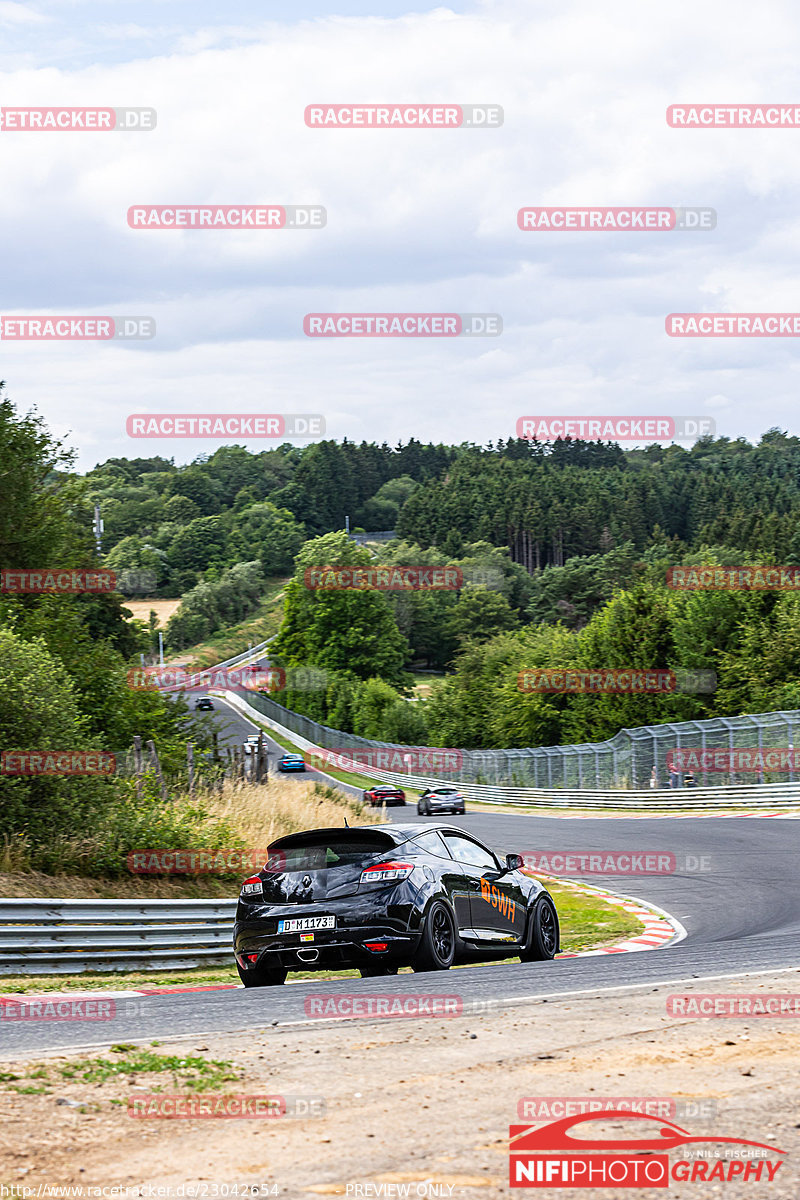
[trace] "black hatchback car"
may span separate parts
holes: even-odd
[[[487,846],[461,828],[424,824],[321,829],[288,835],[271,844],[266,866],[242,884],[234,929],[234,954],[244,987],[284,984],[288,971],[359,967],[362,976],[392,975],[403,965],[418,971],[447,970],[452,964],[518,957],[524,961],[552,959],[559,950],[559,924],[555,905],[543,885],[522,870],[524,859],[511,853],[501,862]]]

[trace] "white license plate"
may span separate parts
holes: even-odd
[[[284,919],[278,920],[278,932],[293,932],[312,931],[322,929],[335,929],[335,915]]]

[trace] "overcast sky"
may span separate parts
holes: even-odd
[[[672,339],[663,324],[669,312],[798,312],[800,129],[669,129],[664,110],[676,102],[800,102],[800,15],[792,4],[680,0],[666,6],[627,2],[504,0],[411,8],[400,0],[210,4],[209,0],[0,0],[0,96],[3,106],[148,106],[158,110],[158,127],[150,133],[0,133],[0,314],[150,314],[158,325],[155,339],[131,344],[0,342],[0,376],[23,411],[33,406],[78,449],[82,469],[113,455],[165,455],[183,463],[219,441],[130,440],[124,431],[127,414],[145,412],[321,413],[336,439],[486,441],[513,435],[518,416],[532,414],[696,414],[714,417],[719,434],[754,439],[774,424],[799,434],[796,339]],[[505,124],[493,129],[312,130],[303,123],[306,104],[355,102],[490,102],[504,107]],[[302,331],[306,312],[499,312],[505,325],[501,337],[442,339],[310,339]],[[515,216],[523,205],[713,206],[719,221],[712,232],[521,232]],[[132,230],[125,215],[132,204],[324,204],[329,221],[323,230]]]

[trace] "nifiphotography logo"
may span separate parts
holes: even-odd
[[[510,1125],[510,1186],[544,1188],[606,1187],[668,1188],[673,1181],[684,1183],[741,1181],[764,1185],[772,1182],[783,1164],[784,1151],[768,1145],[734,1137],[695,1136],[668,1120],[622,1110],[565,1117],[542,1126]],[[609,1121],[628,1124],[623,1136],[611,1137],[596,1136]],[[681,1151],[671,1162],[669,1151]]]

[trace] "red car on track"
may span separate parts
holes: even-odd
[[[377,785],[363,792],[363,802],[374,807],[383,805],[390,806],[404,806],[406,802],[405,792],[400,788],[393,785]]]

